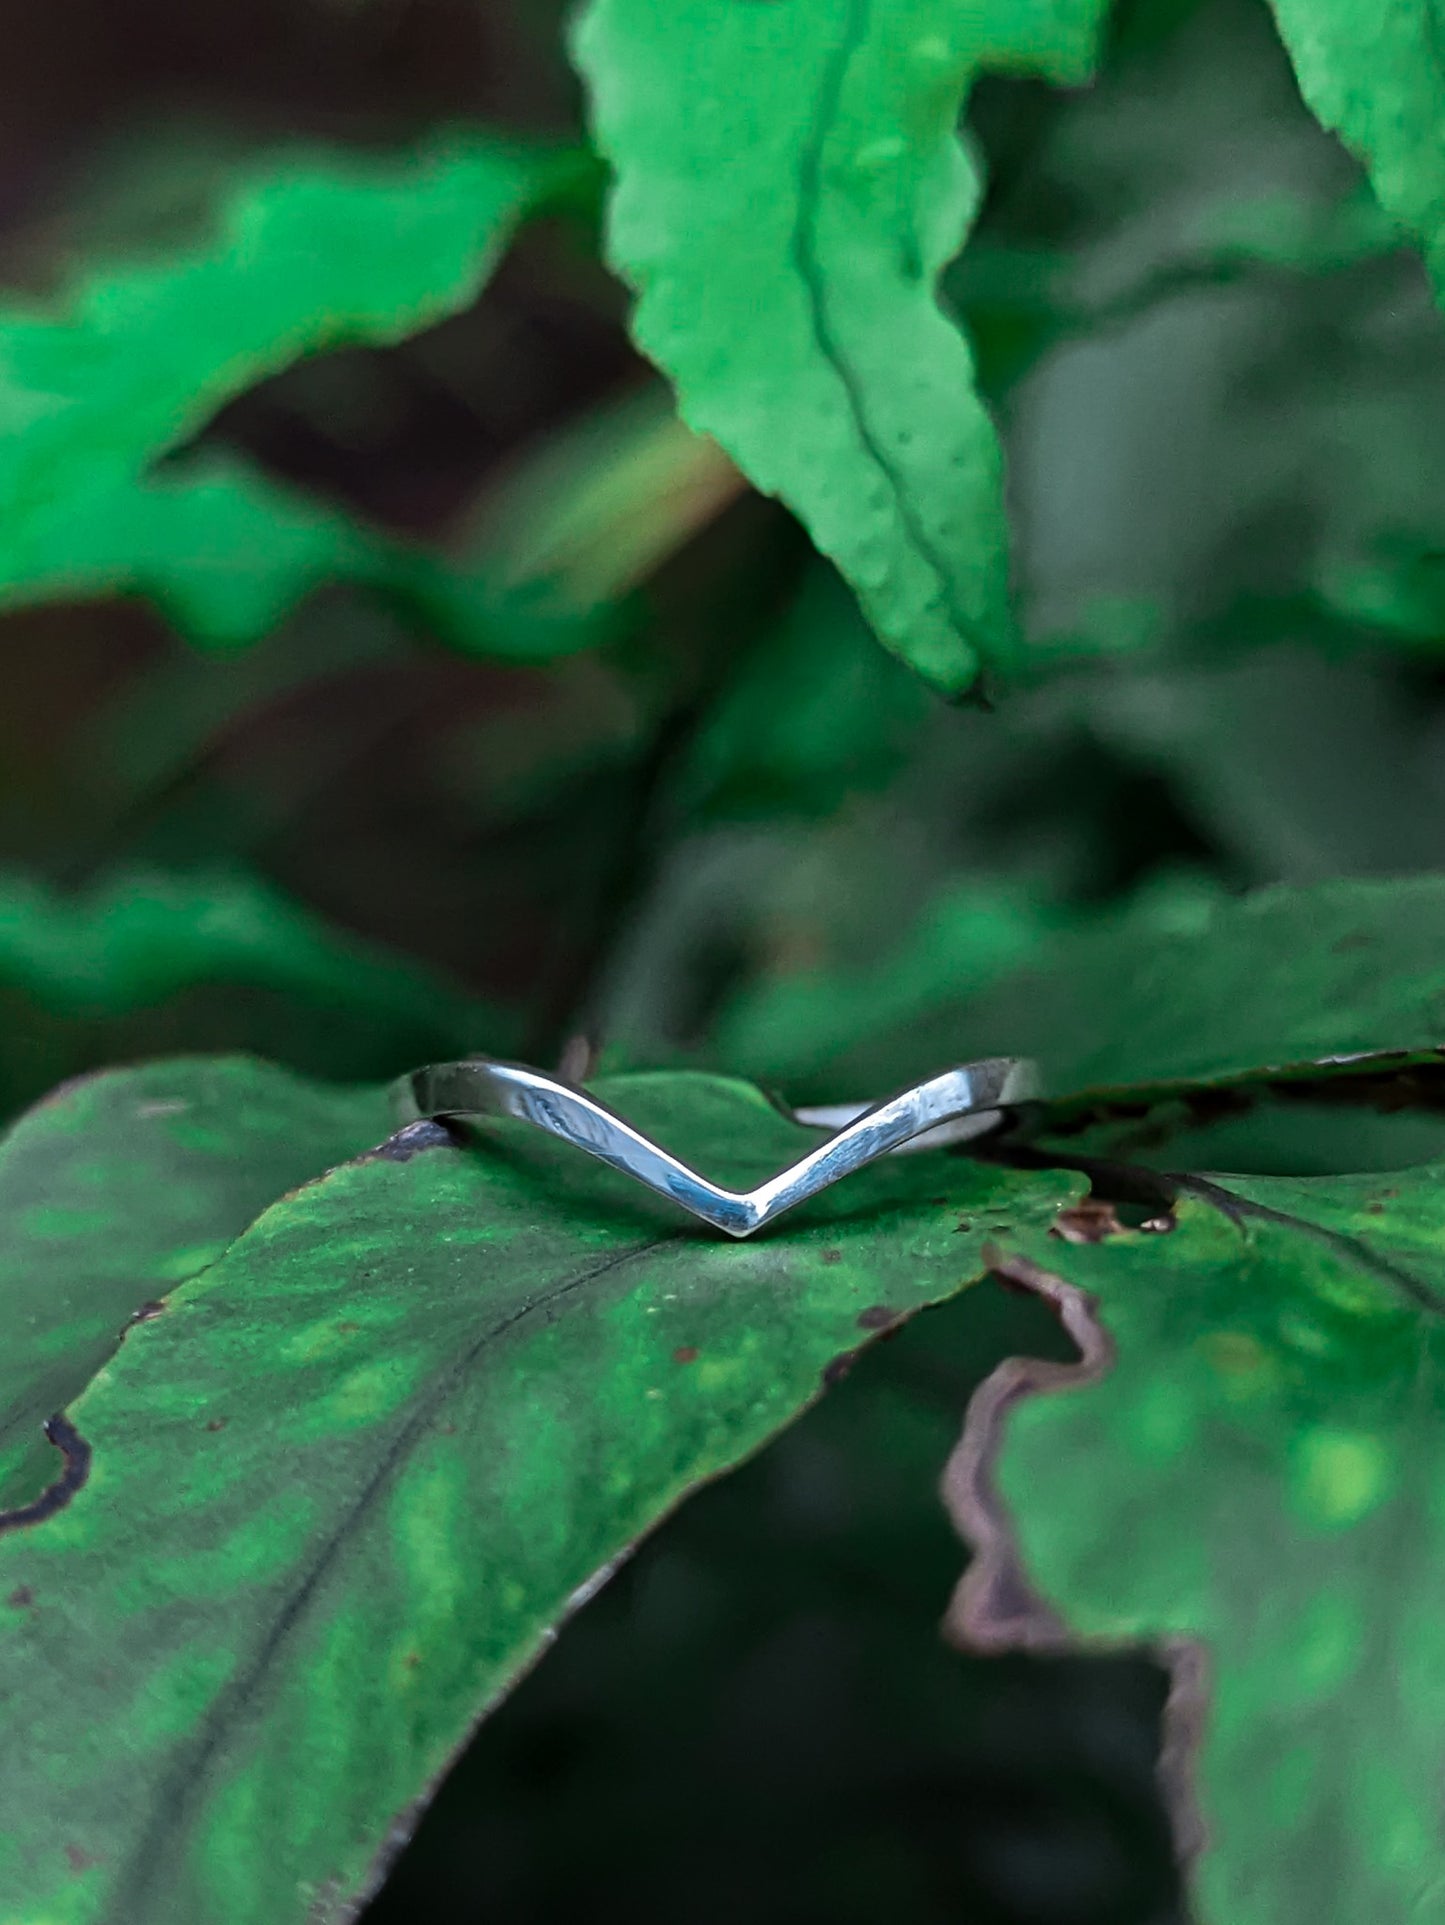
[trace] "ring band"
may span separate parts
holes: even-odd
[[[393,1089],[394,1107],[401,1123],[428,1118],[508,1117],[529,1122],[637,1180],[720,1231],[740,1239],[850,1173],[883,1156],[944,1147],[986,1134],[999,1124],[1005,1112],[1041,1094],[1036,1066],[1022,1058],[991,1058],[949,1069],[880,1102],[782,1109],[782,1114],[802,1125],[834,1132],[779,1174],[749,1192],[730,1191],[710,1182],[584,1089],[527,1066],[480,1057],[423,1067],[400,1079]]]

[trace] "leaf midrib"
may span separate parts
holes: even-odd
[[[156,1792],[150,1819],[131,1852],[115,1888],[107,1916],[109,1925],[156,1925],[152,1903],[162,1874],[167,1870],[201,1800],[212,1765],[230,1731],[252,1702],[295,1628],[303,1621],[307,1606],[424,1431],[483,1354],[494,1343],[531,1317],[599,1278],[686,1237],[690,1232],[682,1228],[616,1253],[534,1297],[488,1328],[435,1378],[383,1449],[379,1462],[278,1613],[247,1667],[227,1685],[193,1740],[184,1746]],[[389,1837],[365,1884],[373,1882],[406,1839]]]
[[[813,122],[801,154],[798,175],[798,215],[792,234],[793,261],[807,296],[814,339],[821,358],[833,370],[843,390],[859,443],[886,483],[910,540],[936,581],[942,603],[956,632],[972,642],[977,630],[973,619],[958,604],[951,572],[918,515],[905,474],[894,463],[868,420],[865,387],[833,330],[827,277],[817,248],[817,224],[822,198],[823,153],[835,126],[848,69],[871,28],[871,0],[847,0],[843,30],[825,68]]]
[[[1242,1229],[1241,1218],[1247,1217],[1271,1223],[1303,1235],[1403,1294],[1415,1307],[1438,1317],[1445,1317],[1445,1295],[1406,1267],[1376,1252],[1356,1236],[1329,1228],[1302,1216],[1253,1201],[1203,1176],[1171,1175],[1179,1188],[1208,1202]]]

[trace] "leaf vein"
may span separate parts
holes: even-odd
[[[848,0],[843,30],[824,73],[813,123],[801,155],[798,177],[798,212],[792,235],[792,258],[807,297],[813,335],[819,354],[840,383],[858,442],[887,485],[909,540],[935,579],[943,606],[959,634],[975,636],[977,626],[959,605],[947,561],[934,544],[915,506],[906,474],[894,463],[869,418],[866,386],[844,348],[833,324],[828,276],[820,254],[817,229],[823,197],[824,152],[835,127],[849,67],[871,28],[871,0]]]
[[[597,1279],[688,1234],[681,1230],[613,1255],[531,1299],[488,1328],[436,1379],[428,1395],[400,1426],[373,1471],[279,1611],[247,1668],[226,1688],[207,1717],[197,1739],[171,1769],[155,1797],[153,1818],[144,1830],[117,1885],[111,1917],[114,1925],[150,1925],[150,1899],[163,1866],[165,1840],[183,1831],[196,1805],[213,1763],[357,1527],[366,1520],[417,1439],[488,1346],[534,1315]]]

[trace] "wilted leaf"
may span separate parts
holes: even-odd
[[[0,1146],[0,1320],[0,1504],[32,1500],[54,1472],[54,1454],[44,1446],[39,1427],[81,1390],[114,1349],[131,1317],[219,1258],[232,1240],[276,1197],[386,1135],[388,1109],[379,1092],[304,1084],[276,1068],[240,1059],[184,1060],[87,1078],[66,1086],[18,1121]]]
[[[646,1193],[532,1132],[467,1148],[427,1123],[279,1203],[218,1263],[139,1326],[69,1414],[92,1456],[85,1485],[46,1521],[0,1538],[0,1687],[10,1728],[27,1732],[25,1768],[5,1776],[0,1883],[13,1910],[108,1925],[284,1925],[346,1914],[473,1722],[541,1654],[553,1628],[687,1491],[748,1455],[800,1411],[870,1337],[976,1276],[985,1236],[1018,1219],[1047,1224],[1069,1180],[1022,1177],[939,1156],[902,1159],[835,1188],[773,1236],[727,1245],[682,1223]],[[612,1100],[724,1180],[749,1181],[795,1154],[801,1133],[747,1086],[691,1076],[618,1083]]]
[[[984,670],[1007,667],[1013,646],[999,452],[964,339],[939,308],[935,283],[970,227],[980,191],[975,167],[957,140],[958,113],[975,76],[985,69],[1038,72],[1063,82],[1086,77],[1103,8],[1094,0],[1053,0],[965,9],[919,0],[871,11],[856,0],[789,0],[789,5],[716,5],[710,0],[593,0],[576,42],[592,93],[600,142],[618,174],[610,228],[610,256],[639,292],[634,330],[641,345],[676,382],[685,418],[724,446],[758,487],[787,501],[853,585],[882,638],[943,691],[966,691]]]
[[[1055,1297],[1084,1353],[1082,1366],[1008,1364],[977,1397],[946,1485],[956,1519],[981,1549],[952,1613],[955,1631],[971,1643],[1053,1648],[1070,1639],[1154,1643],[1174,1671],[1162,1764],[1182,1849],[1207,1841],[1196,1870],[1201,1925],[1306,1925],[1325,1917],[1391,1921],[1433,1917],[1445,1886],[1445,1832],[1436,1789],[1445,1770],[1445,1684],[1436,1641],[1439,1455],[1445,1435],[1441,1366],[1445,1305],[1445,1165],[1390,1176],[1319,1180],[1225,1179],[1226,1188],[1182,1196],[1174,1229],[1064,1228],[1064,1237],[1002,1236],[991,1258],[1006,1275]]]

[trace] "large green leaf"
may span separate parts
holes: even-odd
[[[1437,1917],[1445,1884],[1445,1835],[1437,1789],[1445,1769],[1445,1673],[1440,1646],[1440,1453],[1445,1447],[1445,1164],[1401,1174],[1311,1181],[1226,1179],[1227,1189],[1184,1195],[1173,1227],[1126,1231],[1093,1213],[1064,1219],[1065,1237],[1003,1235],[991,1257],[1004,1274],[1056,1297],[1085,1354],[1081,1367],[1008,1365],[976,1399],[947,1484],[954,1513],[982,1548],[954,1610],[959,1635],[987,1645],[1055,1645],[1069,1637],[1163,1645],[1175,1677],[1162,1761],[1182,1846],[1208,1838],[1196,1872],[1203,1925],[1302,1925],[1324,1918],[1400,1921]]]
[[[230,644],[257,638],[315,581],[333,575],[370,583],[413,601],[473,645],[491,645],[499,631],[481,584],[227,463],[187,464],[153,477],[155,461],[199,430],[225,401],[302,356],[349,343],[390,343],[463,307],[479,293],[519,217],[577,176],[576,156],[506,144],[478,132],[445,132],[396,155],[288,147],[244,163],[217,190],[206,227],[136,259],[89,265],[48,309],[11,301],[0,320],[0,602],[121,588],[149,594],[203,641]]]
[[[782,1077],[791,1093],[880,1093],[968,1056],[1020,1052],[1041,1060],[1047,1089],[1062,1114],[1114,1098],[1140,1105],[1178,1089],[1434,1062],[1445,1042],[1445,878],[1421,877],[1266,890],[1238,900],[1187,889],[1156,896],[1072,930],[1052,932],[1037,909],[1023,911],[1001,893],[960,896],[956,930],[943,922],[919,957],[917,993],[900,1009],[883,975],[839,980],[799,979],[735,1015],[720,1044],[756,1075]],[[790,1022],[793,1010],[812,1000],[808,1029]],[[950,943],[959,961],[950,978],[945,961]]]
[[[18,1121],[0,1147],[0,1221],[7,1227],[0,1253],[0,1503],[33,1500],[53,1468],[39,1427],[80,1391],[114,1349],[129,1318],[208,1265],[279,1195],[385,1136],[388,1110],[380,1093],[302,1083],[279,1069],[239,1059],[183,1060],[82,1079],[66,1086]]]
[[[980,192],[976,169],[956,137],[960,106],[979,71],[1006,68],[1077,82],[1087,74],[1103,9],[1098,0],[992,0],[963,10],[942,0],[788,0],[788,4],[717,4],[715,0],[592,0],[576,44],[591,89],[599,139],[618,176],[610,226],[610,256],[639,292],[634,328],[640,344],[676,382],[685,418],[716,438],[760,488],[787,501],[856,589],[881,637],[945,692],[966,691],[984,669],[1005,667],[1013,650],[999,452],[964,339],[937,303],[937,277],[970,228]]]
[[[182,872],[136,869],[113,874],[82,896],[66,896],[24,872],[0,870],[0,977],[33,990],[45,999],[69,1009],[124,1008],[156,999],[197,980],[263,980],[325,1002],[350,999],[369,1009],[406,1015],[420,1026],[428,1010],[437,1029],[460,1032],[477,1013],[465,998],[412,966],[334,931],[257,877],[235,872]]]
[[[533,1132],[478,1150],[424,1123],[275,1205],[223,1258],[139,1325],[70,1411],[72,1464],[90,1454],[87,1480],[42,1522],[0,1536],[0,1695],[26,1745],[0,1792],[0,1886],[15,1917],[124,1925],[294,1925],[345,1916],[472,1724],[543,1650],[554,1628],[643,1533],[697,1485],[746,1457],[797,1414],[869,1338],[977,1275],[984,1239],[1021,1220],[1047,1224],[1068,1179],[1025,1179],[957,1159],[921,1157],[873,1167],[755,1243],[727,1244],[687,1226],[653,1197]],[[750,1182],[796,1153],[802,1134],[747,1085],[686,1076],[626,1079],[611,1098],[720,1178]]]
[[[64,894],[24,871],[0,871],[0,1111],[9,1113],[60,1079],[116,1057],[216,1047],[280,1054],[302,1071],[357,1080],[394,1075],[430,1056],[507,1047],[510,1025],[500,1012],[406,961],[339,931],[255,876],[238,871],[173,873],[139,868],[112,873],[83,894]]]

